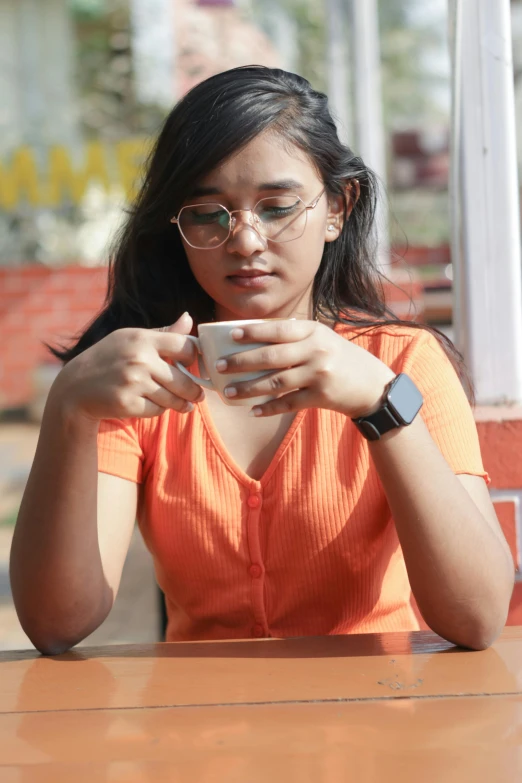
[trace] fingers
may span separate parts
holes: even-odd
[[[323,328],[321,324],[312,321],[296,320],[284,320],[255,324],[251,324],[244,327],[233,329],[231,335],[238,345],[257,342],[268,343],[263,347],[246,350],[221,357],[216,367],[219,372],[228,373],[248,372],[286,368],[299,365],[309,360],[311,350],[316,349],[320,339],[314,339],[312,343],[309,338],[318,337],[317,330]]]
[[[168,392],[171,396],[175,396],[189,402],[199,402],[205,398],[204,390],[190,378],[182,373],[179,369],[158,358],[151,368],[151,377],[153,381]],[[171,404],[167,407],[173,407]]]
[[[194,360],[197,354],[195,346],[193,342],[187,335],[178,333],[155,330],[150,330],[150,336],[153,345],[160,356],[171,358],[185,365],[191,364]]]
[[[168,409],[184,412],[191,410],[194,402],[198,402],[204,398],[201,387],[175,367],[170,365],[168,361],[180,361],[184,364],[190,365],[195,359],[195,347],[186,335],[170,331],[135,329],[123,329],[117,334],[116,357],[120,354],[120,361],[113,360],[114,380],[116,402],[127,416],[143,417],[160,415]],[[184,329],[189,325],[186,320]]]
[[[165,413],[165,408],[153,402],[145,397],[140,397],[136,404],[136,408],[133,412],[128,414],[134,418],[149,418],[159,416]]]
[[[174,333],[187,334],[191,331],[193,324],[193,320],[189,313],[185,311],[174,324],[167,326],[155,328],[150,331],[154,331],[166,333]]]
[[[119,390],[115,400],[114,411],[110,416],[104,416],[104,418],[147,418],[162,415],[166,410],[171,409],[183,413],[187,413],[193,410],[193,404],[177,396],[170,393],[160,385],[150,379],[140,390]]]
[[[259,418],[264,417],[299,411],[306,408],[313,407],[313,395],[311,391],[307,389],[300,389],[285,395],[275,400],[266,403],[260,406],[256,406],[250,411],[249,415]]]
[[[162,412],[167,409],[171,409],[181,413],[186,413],[191,412],[194,408],[193,403],[171,392],[163,386],[159,384],[151,382],[151,388],[143,395],[144,399],[161,409]]]
[[[231,332],[233,339],[240,343],[260,342],[275,343],[286,343],[297,342],[305,339],[313,334],[317,328],[321,328],[322,325],[316,322],[307,320],[268,320],[262,323],[256,324],[248,324],[239,328],[235,328]]]
[[[192,340],[188,338],[193,326],[193,320],[189,313],[185,311],[174,324],[148,330],[151,336],[154,346],[160,355],[169,357],[186,364],[191,364],[195,357],[195,347]]]
[[[269,344],[262,347],[244,351],[222,357],[218,361],[215,368],[221,373],[235,373],[282,369],[301,365],[310,359],[310,347],[305,340],[282,344]]]
[[[311,374],[306,372],[304,367],[295,367],[279,372],[275,372],[254,380],[231,384],[225,388],[224,393],[227,398],[236,400],[269,395],[275,396],[288,393],[299,389],[304,390],[313,380]]]

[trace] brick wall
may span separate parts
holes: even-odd
[[[52,269],[41,266],[27,266],[0,269],[0,409],[24,407],[31,401],[34,391],[34,372],[39,365],[56,362],[43,343],[48,342],[55,344],[66,341],[84,326],[102,306],[105,294],[107,272],[105,268],[90,268],[70,266],[60,269]]]
[[[522,452],[520,448],[522,441],[522,407],[514,406],[510,407],[501,406],[497,407],[479,407],[474,411],[477,424],[484,464],[491,477],[490,493],[494,503],[496,512],[511,549],[516,570],[517,581],[511,602],[508,625],[522,625],[522,580],[521,557],[522,515]]]
[[[522,537],[522,453],[519,446],[522,441],[522,407],[485,406],[475,408],[475,415],[484,465],[491,478],[490,493],[501,526],[510,548],[516,572],[516,582],[510,605],[507,625],[522,625],[522,559],[521,555]],[[422,618],[413,598],[412,604],[423,630],[428,627]]]

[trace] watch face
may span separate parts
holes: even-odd
[[[400,374],[395,381],[388,394],[388,404],[391,411],[403,425],[409,425],[413,421],[423,404],[423,398],[420,392],[412,380],[405,374]]]

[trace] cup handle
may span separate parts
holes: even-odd
[[[176,361],[175,364],[177,368],[187,376],[191,378],[197,384],[204,387],[215,391],[216,390],[211,380],[199,377],[194,375],[181,363]],[[197,350],[200,355],[202,354],[200,342],[198,338],[194,336],[190,335],[186,335],[194,344]]]

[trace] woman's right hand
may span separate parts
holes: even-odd
[[[192,403],[201,401],[205,396],[202,388],[176,368],[166,362],[165,357],[189,366],[194,361],[196,350],[193,342],[186,337],[192,329],[192,318],[185,312],[173,326],[159,329],[124,328],[116,330],[71,360],[61,371],[54,382],[49,395],[49,401],[56,403],[68,411],[94,421],[110,418],[153,417],[161,414],[169,408],[185,414],[193,409]]]

